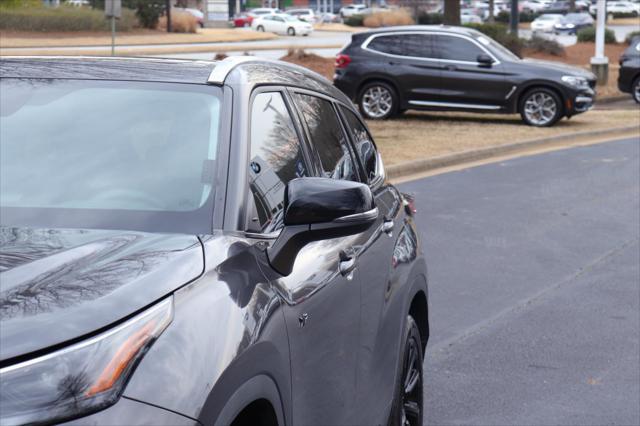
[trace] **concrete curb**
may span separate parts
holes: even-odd
[[[492,157],[508,154],[534,147],[538,148],[577,138],[614,136],[621,133],[626,133],[639,130],[637,126],[627,126],[610,129],[566,134],[553,137],[524,141],[510,144],[495,146],[473,150],[447,155],[413,161],[392,165],[386,167],[387,176],[391,179],[396,179],[437,169],[485,159]]]

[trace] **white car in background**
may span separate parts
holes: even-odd
[[[286,11],[286,13],[297,18],[301,20],[312,24],[319,21],[320,16],[315,13],[313,9],[291,9]]]
[[[313,28],[311,24],[300,20],[297,18],[287,14],[267,14],[253,19],[251,26],[254,30],[264,32],[270,32],[278,34],[285,34],[291,36],[302,35],[307,36],[313,32]]]
[[[522,11],[527,11],[531,12],[536,13],[542,12],[550,3],[549,1],[541,0],[525,0],[519,4]]]
[[[249,11],[249,14],[254,18],[266,15],[270,15],[282,13],[283,12],[279,9],[275,8],[256,8]]]
[[[346,17],[351,17],[349,16],[364,14],[367,8],[367,6],[363,4],[350,4],[352,5],[348,5],[341,8],[339,13],[341,17],[345,18]]]
[[[615,14],[628,14],[638,16],[640,15],[640,3],[636,2],[626,1],[610,1],[606,3],[606,15]],[[589,6],[589,12],[594,18],[597,14],[597,3]]]
[[[461,24],[470,24],[470,23],[474,24],[478,23],[478,24],[482,23],[482,18],[476,13],[474,9],[462,9],[460,12],[460,16]]]
[[[534,20],[531,24],[531,29],[533,33],[542,32],[546,33],[550,33],[554,32],[555,26],[557,24],[562,20],[563,16],[562,14],[544,14]]]

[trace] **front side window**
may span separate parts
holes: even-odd
[[[353,112],[343,107],[341,107],[347,123],[347,126],[353,137],[356,149],[356,153],[359,157],[366,174],[368,182],[372,182],[377,176],[378,171],[377,158],[377,152],[375,146],[369,133],[365,127]]]
[[[441,59],[471,62],[476,63],[478,55],[484,53],[479,47],[472,42],[464,38],[455,36],[439,35],[438,38],[439,53]]]
[[[294,124],[280,92],[268,92],[255,95],[251,111],[250,150],[250,161],[248,169],[250,189],[252,193],[255,208],[255,212],[249,225],[250,230],[256,232],[274,232],[283,226],[284,191],[287,183],[295,178],[308,176],[301,147]]]
[[[299,94],[295,94],[296,103],[308,128],[310,140],[318,155],[324,176],[329,178],[357,181],[357,171],[348,148],[348,143],[335,110],[330,102],[324,99],[314,96]]]
[[[202,233],[210,229],[213,206],[212,190],[217,166],[221,103],[221,91],[217,88],[196,85],[140,82],[4,78],[0,80],[0,199],[3,225],[119,229],[151,231],[187,231],[195,229]]]

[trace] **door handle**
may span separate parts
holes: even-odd
[[[390,236],[392,235],[393,227],[394,229],[394,224],[393,220],[384,218],[386,219],[383,221],[382,230]]]
[[[449,71],[453,71],[457,70],[457,67],[454,65],[448,64],[450,65],[445,65],[445,67],[444,68]]]
[[[339,256],[340,257],[339,268],[341,275],[346,276],[348,281],[353,278],[353,272],[357,265],[357,258],[353,250],[351,249],[347,251],[343,250],[340,251]]]

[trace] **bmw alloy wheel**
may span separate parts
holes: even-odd
[[[422,407],[423,403],[422,392],[422,379],[421,368],[422,358],[420,355],[419,343],[414,336],[410,336],[407,345],[401,385],[402,400],[401,413],[401,426],[410,426],[421,425],[423,412]]]
[[[371,118],[381,118],[387,116],[392,111],[393,105],[393,97],[390,91],[385,87],[376,85],[368,88],[362,95],[362,107],[367,116]]]
[[[640,77],[636,79],[632,92],[633,96],[635,101],[640,104]]]
[[[528,121],[535,126],[546,126],[554,120],[557,114],[558,108],[556,100],[546,92],[533,92],[526,100],[524,104],[524,113]]]

